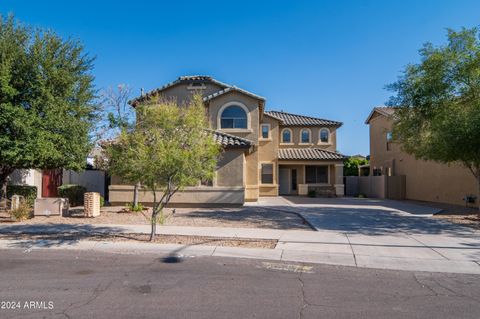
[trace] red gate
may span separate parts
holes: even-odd
[[[62,185],[62,176],[63,170],[61,169],[51,169],[47,170],[43,170],[42,173],[42,197],[58,197],[58,187]]]

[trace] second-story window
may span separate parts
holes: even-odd
[[[269,137],[270,125],[268,124],[261,124],[261,135],[262,139],[269,139],[270,135]]]
[[[302,129],[301,134],[301,143],[310,143],[310,130],[306,129]]]
[[[328,129],[326,128],[324,128],[320,130],[319,137],[321,143],[328,143],[329,141],[329,137],[330,133]]]
[[[284,129],[282,132],[282,143],[291,143],[292,141],[292,137],[291,135],[292,133],[290,129]]]
[[[241,106],[233,105],[228,107],[222,112],[221,117],[221,129],[247,129],[247,115],[245,111]]]

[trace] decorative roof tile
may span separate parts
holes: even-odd
[[[244,94],[259,100],[265,101],[265,98],[245,90],[237,87],[235,86],[229,86],[229,87],[213,93],[203,98],[203,101],[207,102],[217,97],[232,91],[235,91],[240,92]]]
[[[287,149],[279,149],[278,156],[278,160],[342,160],[346,157],[343,155],[338,153],[317,148],[289,148]]]
[[[208,130],[213,133],[213,137],[215,141],[225,147],[229,147],[246,148],[250,147],[253,144],[250,140],[229,134],[220,131],[216,131]]]
[[[281,121],[282,125],[287,126],[333,126],[340,127],[343,123],[336,121],[329,120],[318,118],[301,115],[294,114],[280,111],[266,111],[263,113],[274,118]]]

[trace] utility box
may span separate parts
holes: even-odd
[[[87,217],[95,217],[100,216],[100,194],[96,192],[86,192],[84,195],[84,216]]]
[[[34,216],[68,216],[69,204],[68,199],[64,198],[40,198],[35,200],[34,207]]]

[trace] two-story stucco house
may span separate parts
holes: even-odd
[[[365,123],[369,125],[370,133],[370,175],[405,176],[405,195],[406,199],[446,203],[461,205],[464,204],[465,195],[476,194],[476,182],[471,172],[460,164],[454,164],[448,165],[435,162],[417,159],[413,156],[408,154],[401,149],[401,145],[393,141],[391,134],[395,119],[395,109],[390,107],[374,107],[368,117]]]
[[[131,103],[134,107],[152,95],[159,95],[164,98],[176,99],[180,105],[189,99],[196,92],[201,92],[214,137],[223,147],[223,151],[219,159],[215,178],[212,182],[190,187],[172,197],[172,204],[181,205],[196,205],[229,204],[240,205],[247,201],[255,201],[261,196],[294,195],[306,195],[309,190],[313,189],[322,194],[340,196],[344,194],[343,175],[343,156],[336,152],[336,131],[343,123],[334,121],[276,111],[265,111],[265,98],[231,85],[220,82],[208,76],[183,76],[174,81],[135,99]],[[111,202],[124,203],[132,200],[132,186],[124,184],[114,176],[109,189]],[[142,193],[140,201],[148,203],[151,199],[149,193]]]

